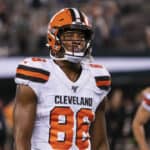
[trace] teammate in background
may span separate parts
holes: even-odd
[[[50,52],[51,59],[35,58],[28,58],[18,65],[16,75],[15,81],[17,84],[15,105],[14,112],[14,128],[15,150],[51,150],[55,149],[60,150],[109,150],[105,120],[105,103],[104,99],[110,90],[111,81],[109,72],[102,66],[97,64],[90,63],[84,60],[90,59],[91,55],[92,34],[93,34],[92,28],[85,14],[76,8],[65,8],[56,13],[49,22],[48,27],[48,45]]]
[[[134,118],[132,126],[133,133],[138,145],[140,149],[141,150],[149,150],[149,148],[148,144],[146,140],[144,128],[144,126],[148,121],[150,118],[150,87],[147,88],[142,91],[143,99],[143,101],[139,107]]]

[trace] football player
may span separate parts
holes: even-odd
[[[50,21],[48,25],[48,32],[47,37],[48,41],[47,46],[49,47],[51,59],[37,58],[27,58],[20,63],[17,68],[15,82],[17,83],[15,107],[14,110],[14,129],[15,149],[18,150],[95,150],[109,150],[109,146],[107,137],[105,119],[105,103],[104,99],[110,90],[111,82],[110,75],[103,65],[89,63],[85,60],[90,59],[91,55],[91,48],[93,31],[88,19],[84,13],[75,8],[64,8],[55,14]]]
[[[132,127],[134,136],[140,149],[141,150],[149,150],[149,146],[147,141],[146,140],[145,132],[144,130],[144,126],[148,121],[150,118],[150,87],[147,88],[142,91],[143,99],[143,100],[137,111],[133,121]]]

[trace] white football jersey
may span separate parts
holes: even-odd
[[[35,121],[34,128],[32,136],[31,143],[32,150],[89,150],[91,149],[89,131],[90,124],[94,120],[96,108],[102,102],[104,98],[108,93],[110,89],[111,80],[110,79],[110,75],[106,69],[103,66],[95,64],[82,64],[82,71],[80,76],[77,81],[73,82],[66,77],[65,73],[61,69],[54,61],[50,59],[36,58],[26,58],[23,62],[19,64],[17,68],[15,82],[18,84],[24,84],[29,86],[33,89],[36,94],[38,99],[37,104],[36,120]]]
[[[144,96],[142,104],[144,108],[148,111],[150,111],[150,93],[145,93]]]

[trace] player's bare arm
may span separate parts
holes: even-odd
[[[105,114],[105,99],[99,106],[97,109],[96,113],[95,120],[91,126],[90,135],[91,133],[91,149],[94,150],[109,150],[109,146],[108,141],[106,129]]]
[[[14,134],[15,146],[15,150],[31,150],[30,142],[31,138],[34,121],[36,112],[36,97],[34,93],[30,87],[23,85],[18,85],[17,87],[16,94],[16,98],[14,112],[14,120],[15,124],[14,127]]]
[[[144,126],[150,118],[150,112],[149,112],[141,105],[138,110],[134,119],[133,122],[132,126],[134,135],[137,142],[140,148],[140,150],[149,150],[149,147],[147,143],[146,142],[145,134],[144,130]]]

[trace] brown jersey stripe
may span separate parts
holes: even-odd
[[[39,78],[28,76],[21,74],[16,74],[16,77],[19,78],[26,80],[30,80],[31,81],[40,83],[44,83],[48,80],[46,80]]]
[[[37,72],[30,71],[22,69],[17,69],[17,74],[22,74],[20,75],[28,76],[34,78],[39,78],[44,80],[47,81],[49,77],[49,75],[47,75]]]
[[[110,76],[96,76],[95,78],[96,82],[99,81],[106,81],[111,79]]]
[[[101,89],[105,90],[109,90],[111,86],[111,77],[109,76],[96,76],[95,78],[96,82],[96,86]]]
[[[28,71],[36,72],[49,76],[49,72],[42,69],[30,67],[30,66],[19,65],[17,69],[22,69]]]
[[[102,86],[98,87],[99,89],[106,90],[110,90],[111,86]]]

